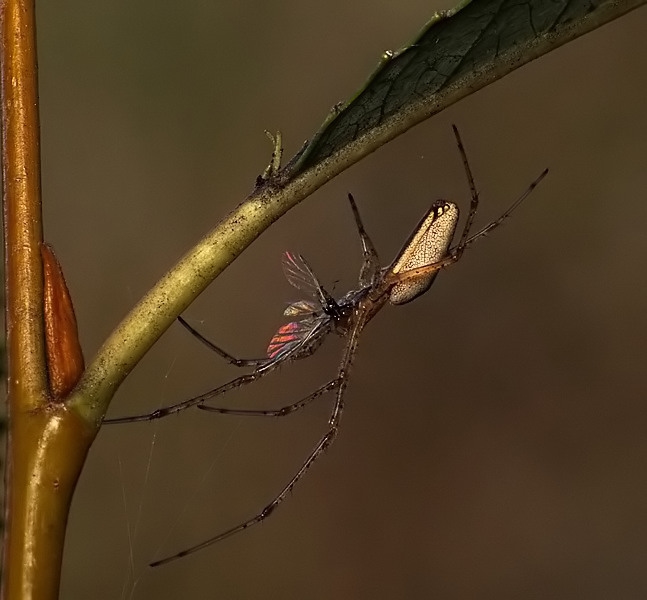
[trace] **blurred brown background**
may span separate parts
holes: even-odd
[[[267,231],[186,313],[191,322],[238,355],[261,355],[287,301],[299,298],[280,273],[280,255],[285,248],[304,253],[324,282],[341,293],[355,283],[361,257],[345,195],[352,190],[383,259],[389,261],[432,200],[450,197],[466,208],[470,196],[449,124],[459,124],[482,196],[479,224],[495,219],[546,165],[552,173],[508,224],[470,250],[460,264],[439,276],[432,292],[407,307],[384,309],[362,336],[339,439],[279,510],[264,524],[191,557],[152,571],[146,563],[202,540],[255,513],[282,487],[325,429],[330,399],[284,420],[243,419],[190,412],[154,423],[104,428],[92,450],[72,508],[65,560],[62,598],[311,598],[643,598],[647,593],[647,462],[645,225],[647,221],[646,12],[643,8],[521,69],[406,134],[329,184]],[[230,2],[149,0],[98,2],[39,2],[39,36],[46,236],[59,252],[74,298],[88,360],[124,314],[176,259],[249,192],[272,152],[263,129],[282,129],[288,157],[315,131],[332,105],[353,93],[373,69],[381,53],[409,41],[434,11],[452,5],[415,0],[384,2]],[[151,410],[207,390],[238,374],[174,326],[122,387],[111,407],[112,416]],[[333,376],[342,343],[331,338],[317,355],[224,400],[235,406],[271,407],[286,404]]]

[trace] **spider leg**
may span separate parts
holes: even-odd
[[[256,381],[268,373],[274,370],[282,361],[270,364],[266,369],[258,369],[248,374],[236,378],[222,385],[202,394],[176,404],[166,407],[158,409],[149,413],[131,416],[106,419],[102,422],[105,424],[118,424],[150,421],[165,417],[182,411],[197,405],[221,395],[237,387]]]
[[[238,367],[257,367],[268,361],[266,359],[240,359],[233,356],[217,346],[194,328],[181,316],[177,316],[177,321],[194,337],[211,350],[231,364]]]
[[[214,407],[203,404],[198,405],[199,409],[209,412],[213,412],[221,414],[241,416],[256,416],[279,417],[286,416],[304,407],[317,398],[332,390],[337,388],[342,382],[337,378],[328,382],[307,396],[292,404],[276,409],[259,410],[251,409],[234,409]]]
[[[469,234],[477,211],[479,200],[479,196],[460,135],[456,125],[452,125],[453,130],[463,162],[471,193],[471,200],[470,209],[464,229],[459,242],[452,251],[460,256],[466,247],[472,243],[478,238],[486,235],[505,221],[514,211],[530,194],[540,182],[549,173],[547,168],[537,177],[517,200],[498,218],[470,237]]]
[[[238,377],[222,385],[202,394],[172,405],[158,409],[149,413],[131,416],[114,418],[104,420],[103,424],[117,424],[150,421],[165,417],[185,410],[217,397],[235,388],[256,381],[267,374],[273,371],[284,362],[304,358],[315,352],[319,345],[318,342],[330,331],[324,326],[329,322],[321,321],[320,326],[308,331],[308,335],[302,339],[288,351],[273,358],[264,360],[253,372]]]
[[[344,393],[347,386],[350,368],[357,346],[359,335],[368,318],[368,313],[365,311],[360,313],[351,332],[339,369],[337,379],[337,389],[336,400],[329,419],[329,428],[295,474],[272,501],[253,517],[205,541],[165,558],[152,562],[150,566],[155,567],[168,563],[194,553],[243,531],[254,525],[260,523],[270,516],[277,507],[293,489],[306,472],[333,442],[338,432],[340,420],[343,409]]]
[[[524,200],[528,197],[541,181],[548,173],[549,169],[545,169],[529,186],[523,193],[499,218],[485,226],[485,227],[467,239],[464,244],[465,248],[479,238],[486,235],[503,223]]]
[[[348,197],[352,209],[355,222],[360,238],[362,246],[364,260],[360,270],[359,281],[360,287],[365,287],[373,284],[376,280],[380,270],[380,264],[377,252],[371,239],[365,230],[359,211],[352,195],[349,192]]]

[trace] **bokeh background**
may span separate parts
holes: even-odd
[[[364,332],[355,366],[339,439],[266,523],[188,558],[153,571],[146,563],[214,535],[256,512],[283,486],[326,428],[330,398],[284,420],[228,418],[194,411],[153,423],[106,427],[97,438],[80,481],[69,524],[62,588],[62,598],[295,598],[643,598],[647,592],[647,377],[646,188],[647,11],[643,8],[517,71],[407,133],[330,183],[270,228],[187,310],[186,317],[234,354],[259,356],[280,322],[285,302],[299,298],[280,273],[280,254],[287,248],[304,254],[325,283],[341,294],[355,283],[361,257],[345,195],[352,190],[383,260],[390,260],[432,200],[444,197],[468,205],[469,193],[449,124],[459,124],[482,196],[479,225],[497,217],[547,165],[552,173],[508,224],[470,250],[460,264],[440,275],[432,292],[408,306],[385,309]],[[281,129],[289,157],[314,133],[332,105],[352,94],[372,71],[382,51],[403,46],[435,11],[452,5],[428,1],[342,2],[161,0],[39,2],[39,41],[46,238],[56,247],[74,297],[84,349],[88,360],[127,311],[176,259],[249,192],[272,152],[263,129]],[[238,374],[174,325],[121,388],[111,407],[112,416],[151,410],[210,389]],[[333,376],[343,344],[331,338],[316,355],[224,400],[232,406],[274,407],[289,403]]]

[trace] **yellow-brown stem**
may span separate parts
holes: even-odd
[[[52,404],[49,408],[33,413],[13,413],[12,418],[12,487],[7,499],[12,514],[5,535],[6,551],[3,578],[3,598],[12,599],[55,600],[58,596],[65,530],[71,497],[95,432],[72,411],[67,410],[63,404]]]
[[[3,189],[5,235],[7,338],[10,408],[19,401],[28,403],[32,409],[46,401],[47,382],[45,367],[42,300],[43,296],[43,280],[40,251],[42,236],[42,222],[40,192],[39,127],[37,96],[37,78],[33,0],[0,0],[0,64],[2,89]]]
[[[43,270],[41,258],[42,228],[40,188],[39,135],[35,17],[34,0],[0,0],[0,79],[2,95],[2,135],[3,203],[5,234],[6,320],[7,333],[9,426],[7,448],[5,516],[3,553],[2,596],[4,600],[48,600],[57,598],[65,528],[72,494],[95,430],[62,404],[52,402],[48,387],[45,355]],[[54,295],[60,303],[60,290]]]

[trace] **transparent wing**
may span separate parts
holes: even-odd
[[[303,256],[286,251],[283,255],[282,260],[282,265],[284,273],[289,283],[298,289],[307,292],[313,296],[319,297],[320,293],[321,285]]]
[[[303,256],[286,251],[283,255],[282,260],[283,269],[286,277],[290,284],[300,290],[307,292],[316,299],[324,310],[328,307],[331,311],[337,304],[334,299],[323,287],[320,283],[312,270]]]

